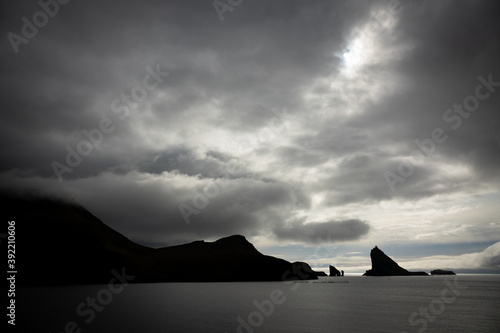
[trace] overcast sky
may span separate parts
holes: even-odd
[[[3,38],[1,53],[0,179],[3,187],[74,199],[107,224],[138,243],[158,247],[203,239],[209,241],[233,234],[244,234],[261,252],[293,260],[304,260],[319,268],[332,264],[347,271],[362,271],[370,267],[369,250],[376,245],[408,268],[443,268],[500,269],[500,9],[498,1],[239,1],[72,1],[43,9],[36,1],[2,2],[0,13]]]

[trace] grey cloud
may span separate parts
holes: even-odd
[[[273,232],[278,239],[289,240],[302,242],[310,244],[320,244],[336,242],[340,242],[359,239],[360,238],[368,233],[370,229],[370,225],[366,222],[355,219],[348,219],[350,220],[318,222],[305,224],[301,220],[285,225],[281,225],[273,229]]]
[[[218,170],[223,170],[227,168],[226,163],[228,162],[228,158],[219,153],[212,154],[209,152],[197,152],[192,150],[180,149],[174,149],[171,151],[155,155],[150,161],[143,161],[140,169],[146,172],[158,174],[167,171],[175,171],[191,176],[201,175],[203,177],[208,178],[214,176]]]
[[[351,80],[342,80],[342,54],[350,45],[350,33],[370,21],[371,9],[386,7],[387,1],[372,2],[370,6],[361,1],[245,1],[220,22],[210,1],[79,2],[71,1],[16,54],[4,38],[0,80],[2,87],[0,122],[0,171],[14,179],[20,178],[51,190],[72,191],[114,226],[145,241],[158,242],[243,232],[261,234],[275,227],[287,233],[283,223],[299,209],[311,208],[311,198],[318,193],[324,200],[317,208],[395,200],[416,200],[440,194],[465,193],[482,185],[497,188],[500,180],[500,118],[497,111],[500,106],[499,88],[456,131],[443,121],[443,112],[474,92],[478,76],[492,74],[495,81],[500,81],[498,4],[491,1],[460,2],[402,1],[404,9],[396,15],[396,27],[379,30],[383,48],[399,50],[396,58],[367,66]],[[176,204],[188,198],[201,181],[214,181],[213,174],[234,164],[240,165],[239,173],[230,175],[229,185],[194,221],[192,230],[176,223],[180,218]],[[96,150],[58,185],[50,163],[65,160],[67,144],[73,147],[82,139],[81,130],[96,128],[102,116],[111,118],[117,129],[105,137],[101,150]],[[171,74],[131,114],[130,118],[122,121],[110,108],[112,101],[142,81],[147,67],[157,65]],[[383,172],[395,172],[416,148],[414,140],[428,138],[435,127],[445,128],[449,140],[437,146],[435,155],[425,158],[412,175],[392,193]],[[242,153],[220,147],[245,135],[255,137],[275,116],[270,110],[285,108],[295,117],[291,126],[268,142],[263,142]],[[20,1],[2,4],[0,30],[3,35],[21,28],[20,18],[40,9],[36,4]],[[446,169],[455,166],[470,170],[467,175],[448,174]],[[175,180],[151,184],[146,181],[176,174]],[[143,230],[134,223],[147,218],[148,227]],[[302,174],[311,175],[307,180],[293,177]],[[373,94],[372,87],[385,87]],[[106,192],[107,205],[100,203]],[[355,105],[355,113],[344,112]],[[301,228],[296,224],[290,234]],[[215,137],[224,131],[224,139]]]
[[[13,190],[47,196],[70,198],[82,205],[103,221],[128,237],[145,244],[154,244],[158,245],[176,244],[196,239],[210,239],[222,237],[232,234],[244,234],[250,237],[257,235],[275,225],[279,225],[284,221],[289,210],[309,208],[310,203],[308,197],[300,189],[288,184],[274,181],[243,178],[226,181],[223,186],[216,185],[215,179],[203,179],[195,185],[188,185],[187,176],[175,173],[162,175],[134,172],[124,174],[102,173],[98,176],[66,181],[61,184],[56,180],[10,172],[0,175],[3,189]],[[179,203],[184,203],[194,208],[193,199],[196,199],[197,193],[203,193],[206,184],[220,188],[217,196],[210,198],[208,204],[196,214],[191,216],[189,225],[185,222],[179,208]]]
[[[326,154],[317,152],[311,149],[303,148],[299,146],[284,146],[278,148],[276,152],[279,156],[281,160],[284,165],[293,164],[297,166],[305,166],[303,167],[314,166],[326,162],[329,158]]]

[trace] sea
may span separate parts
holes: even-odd
[[[315,281],[203,283],[177,283],[131,284],[126,281],[114,284],[55,287],[30,287],[16,289],[16,328],[21,332],[63,332],[67,333],[116,332],[124,333],[209,332],[225,333],[284,332],[288,333],[365,332],[500,332],[500,275],[484,275],[464,274],[455,276],[367,277],[360,276],[322,277]]]

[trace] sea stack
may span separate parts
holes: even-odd
[[[341,272],[333,266],[331,264],[329,267],[329,272],[330,272],[329,276],[341,276]]]
[[[362,275],[367,276],[398,276],[421,275],[429,275],[425,272],[410,272],[400,266],[393,260],[389,257],[381,250],[376,246],[371,250],[370,255],[372,264],[372,268]]]

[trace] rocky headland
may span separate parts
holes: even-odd
[[[165,282],[210,282],[233,281],[274,281],[318,279],[318,273],[313,271],[307,263],[300,262],[294,263],[260,253],[244,236],[236,235],[222,238],[214,242],[196,241],[187,244],[158,248],[152,248],[135,243],[106,225],[79,204],[49,199],[18,197],[1,194],[2,207],[1,214],[4,221],[16,221],[16,260],[19,272],[18,281],[19,285],[59,285],[108,283],[114,272],[124,273],[131,277],[129,283]]]

